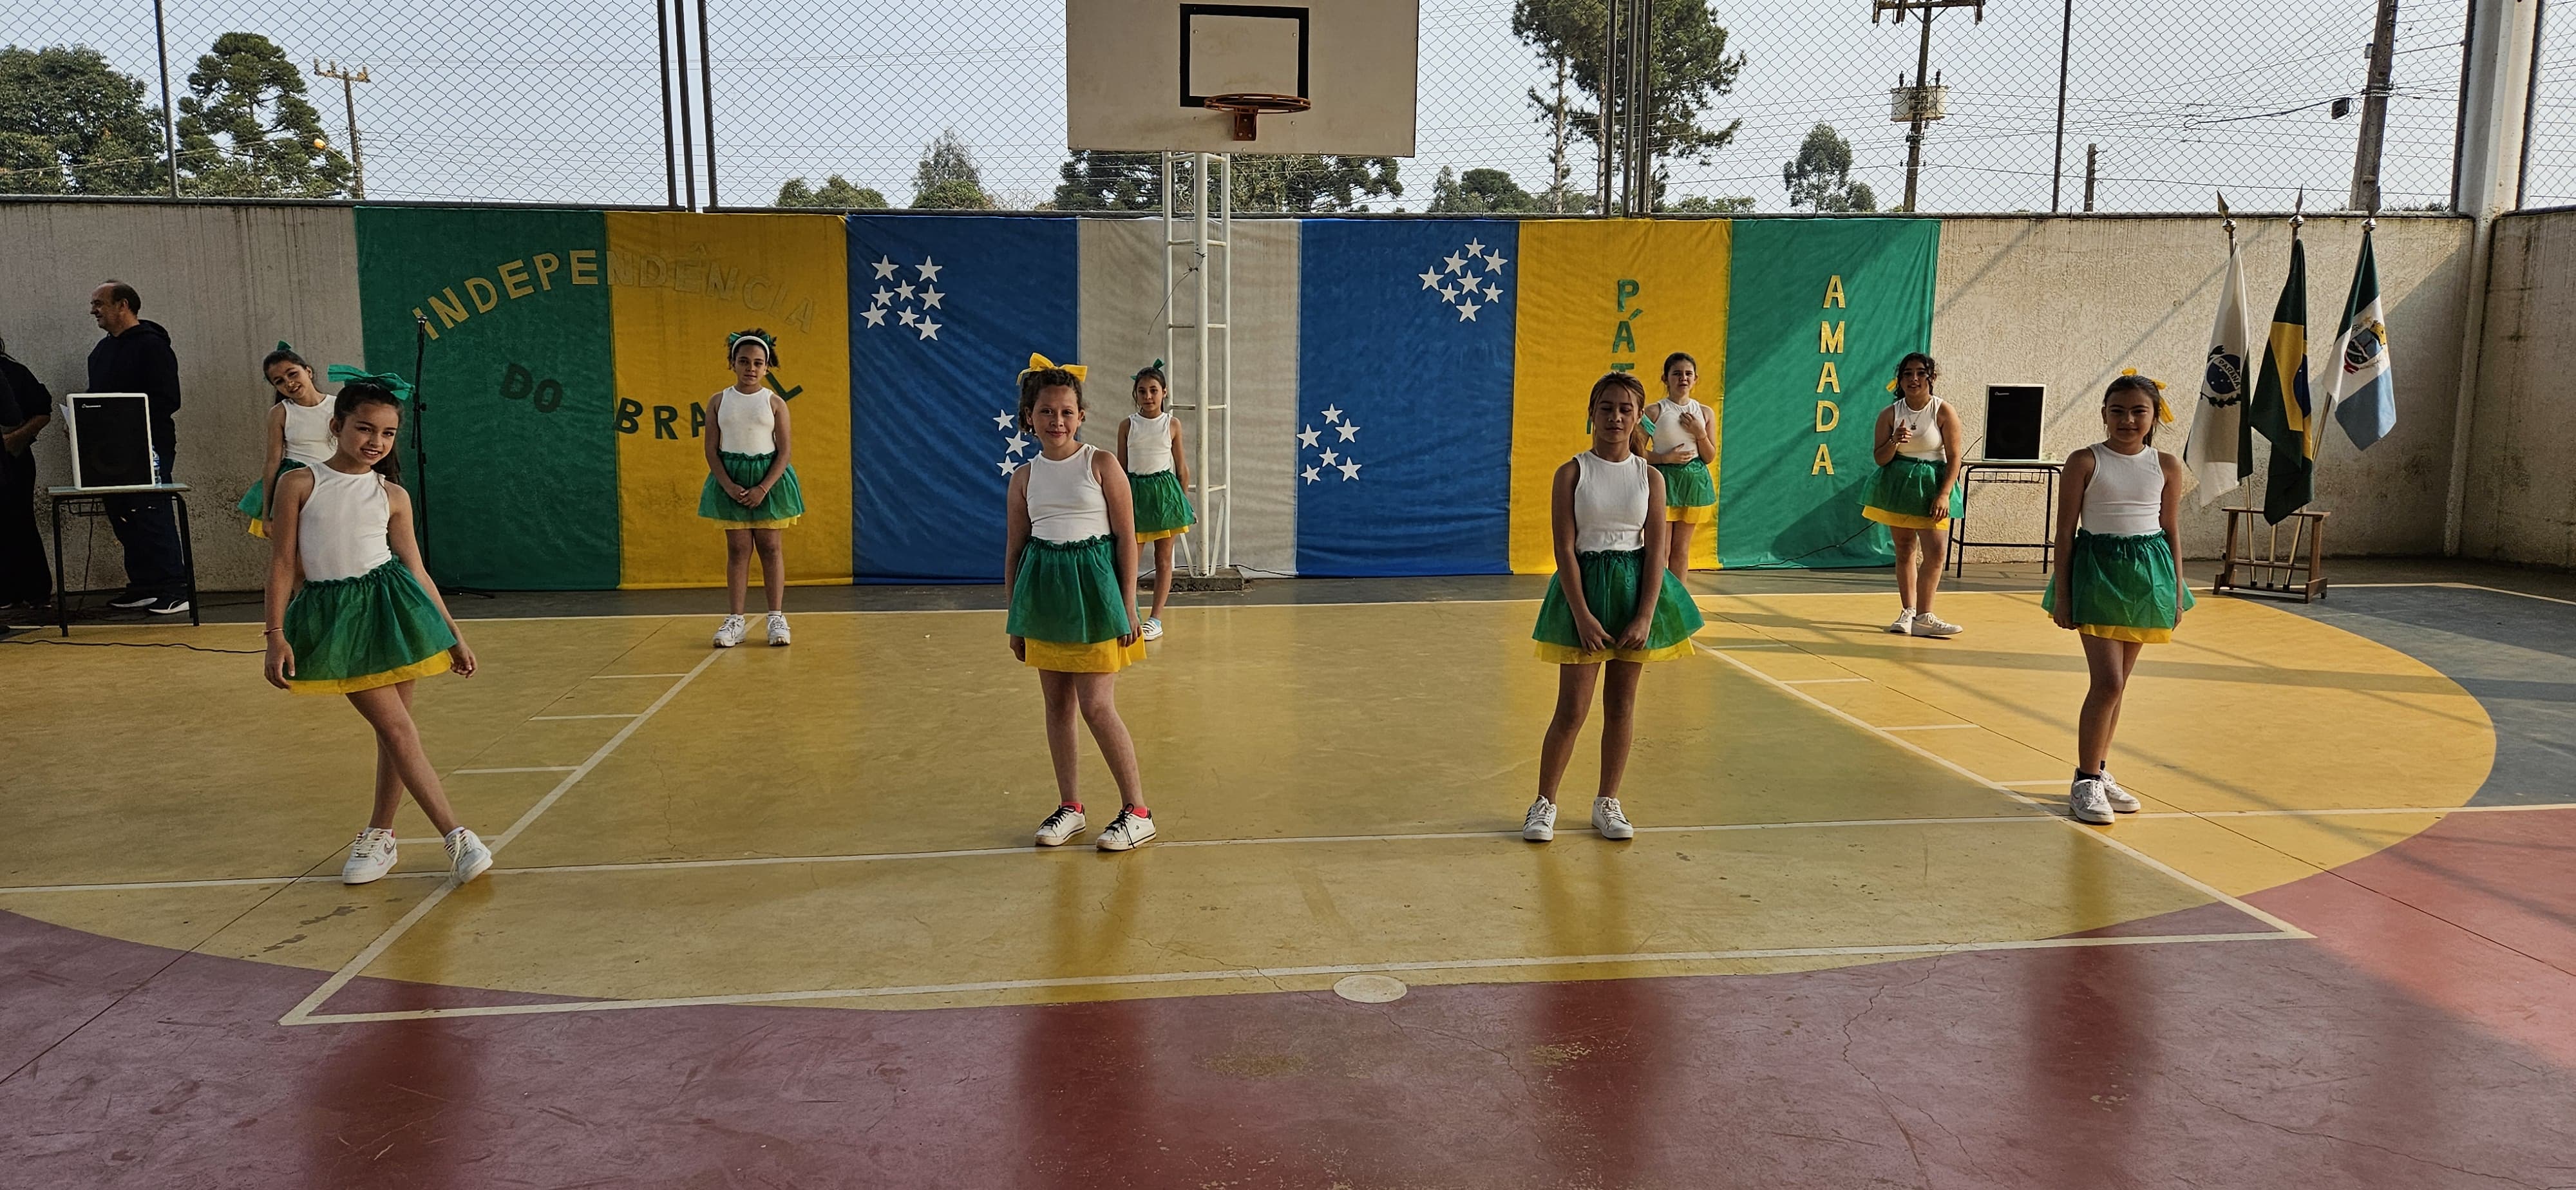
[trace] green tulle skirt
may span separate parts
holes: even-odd
[[[247,531],[253,537],[266,538],[267,491],[273,487],[277,478],[292,469],[304,468],[307,464],[292,458],[282,458],[276,472],[265,480],[256,481],[242,499],[237,502],[236,509],[251,519]]]
[[[1532,633],[1540,659],[1561,664],[1589,664],[1613,659],[1638,662],[1664,661],[1687,656],[1692,652],[1691,638],[1705,623],[1686,587],[1668,570],[1659,568],[1661,583],[1646,644],[1643,650],[1618,648],[1615,639],[1634,616],[1644,551],[1583,552],[1577,556],[1585,602],[1597,622],[1613,637],[1612,647],[1596,652],[1583,652],[1570,605],[1563,593],[1563,573],[1552,577]]]
[[[1695,459],[1677,464],[1653,464],[1654,469],[1663,476],[1668,510],[1680,508],[1713,506],[1717,498],[1712,476],[1703,460]]]
[[[366,573],[352,578],[306,582],[291,600],[283,619],[283,634],[294,655],[289,687],[298,694],[342,694],[385,686],[448,670],[448,652],[458,641],[432,599],[400,559],[391,559]]]
[[[1147,474],[1129,474],[1129,481],[1133,499],[1135,528],[1141,542],[1184,531],[1196,523],[1196,518],[1176,471],[1166,470]]]
[[[785,468],[761,504],[748,507],[736,503],[711,474],[702,485],[698,516],[727,523],[725,528],[783,528],[794,524],[806,509],[793,465]],[[747,488],[758,484],[767,474],[775,453],[749,454],[719,452],[719,459],[726,473],[736,485]]]
[[[1115,568],[1115,538],[1100,536],[1062,544],[1031,537],[1021,554],[1012,589],[1006,632],[1023,639],[1027,664],[1042,669],[1070,672],[1115,672],[1145,657],[1142,639],[1123,645],[1119,639],[1135,630]]]
[[[1936,530],[1961,513],[1961,493],[1954,485],[1946,507],[1936,506],[1941,494],[1939,487],[1945,464],[1941,461],[1916,458],[1899,454],[1877,472],[1864,502],[1864,517],[1893,527]]]
[[[2179,583],[2174,557],[2167,536],[2161,532],[2131,536],[2097,534],[2079,529],[2069,556],[2063,560],[2072,607],[2070,617],[2083,634],[2147,643],[2169,642],[2181,612],[2195,606],[2193,594]],[[2053,580],[2043,596],[2042,608],[2055,614],[2057,585]]]

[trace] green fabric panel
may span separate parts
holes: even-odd
[[[367,366],[414,376],[418,346],[415,315],[426,315],[432,332],[419,379],[426,409],[408,418],[402,438],[404,479],[418,506],[426,495],[428,566],[443,583],[498,589],[613,589],[619,585],[619,499],[605,221],[599,212],[358,208],[355,216]],[[426,432],[429,467],[421,467],[417,451]]]
[[[1875,469],[1871,451],[1874,418],[1891,398],[1885,386],[1905,352],[1929,349],[1940,226],[1937,220],[1898,219],[1740,220],[1734,225],[1716,538],[1721,565],[1728,568],[1874,566],[1893,562],[1889,531],[1860,515]],[[1818,469],[1818,446],[1830,452],[1831,471]],[[1841,296],[1830,296],[1838,276]]]

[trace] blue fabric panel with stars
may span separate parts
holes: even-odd
[[[1017,378],[1032,351],[1062,362],[1078,362],[1078,233],[1073,219],[853,216],[848,220],[853,488],[855,493],[854,572],[861,582],[993,582],[1002,579],[1006,485],[1011,471],[1036,453],[1035,437],[1016,428]],[[1094,416],[1115,416],[1124,394],[1109,392],[1109,412],[1093,394]]]
[[[1314,577],[1508,573],[1509,487],[1517,268],[1517,223],[1485,220],[1388,221],[1306,220],[1300,237],[1297,572]]]

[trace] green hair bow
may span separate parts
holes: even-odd
[[[1131,384],[1150,372],[1159,374],[1163,372],[1166,367],[1166,361],[1157,357],[1151,364],[1131,374]]]
[[[336,385],[363,383],[382,388],[391,393],[398,402],[410,404],[415,392],[413,384],[396,372],[368,373],[346,364],[331,364],[326,371],[327,380]]]

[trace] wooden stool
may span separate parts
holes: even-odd
[[[2247,593],[2296,599],[2303,603],[2323,598],[2329,587],[2322,560],[2322,539],[2327,513],[2322,511],[2299,511],[2277,524],[2263,522],[2260,508],[2227,508],[2227,535],[2221,570],[2213,584],[2212,593]],[[2286,528],[2291,535],[2285,547],[2281,534]]]

